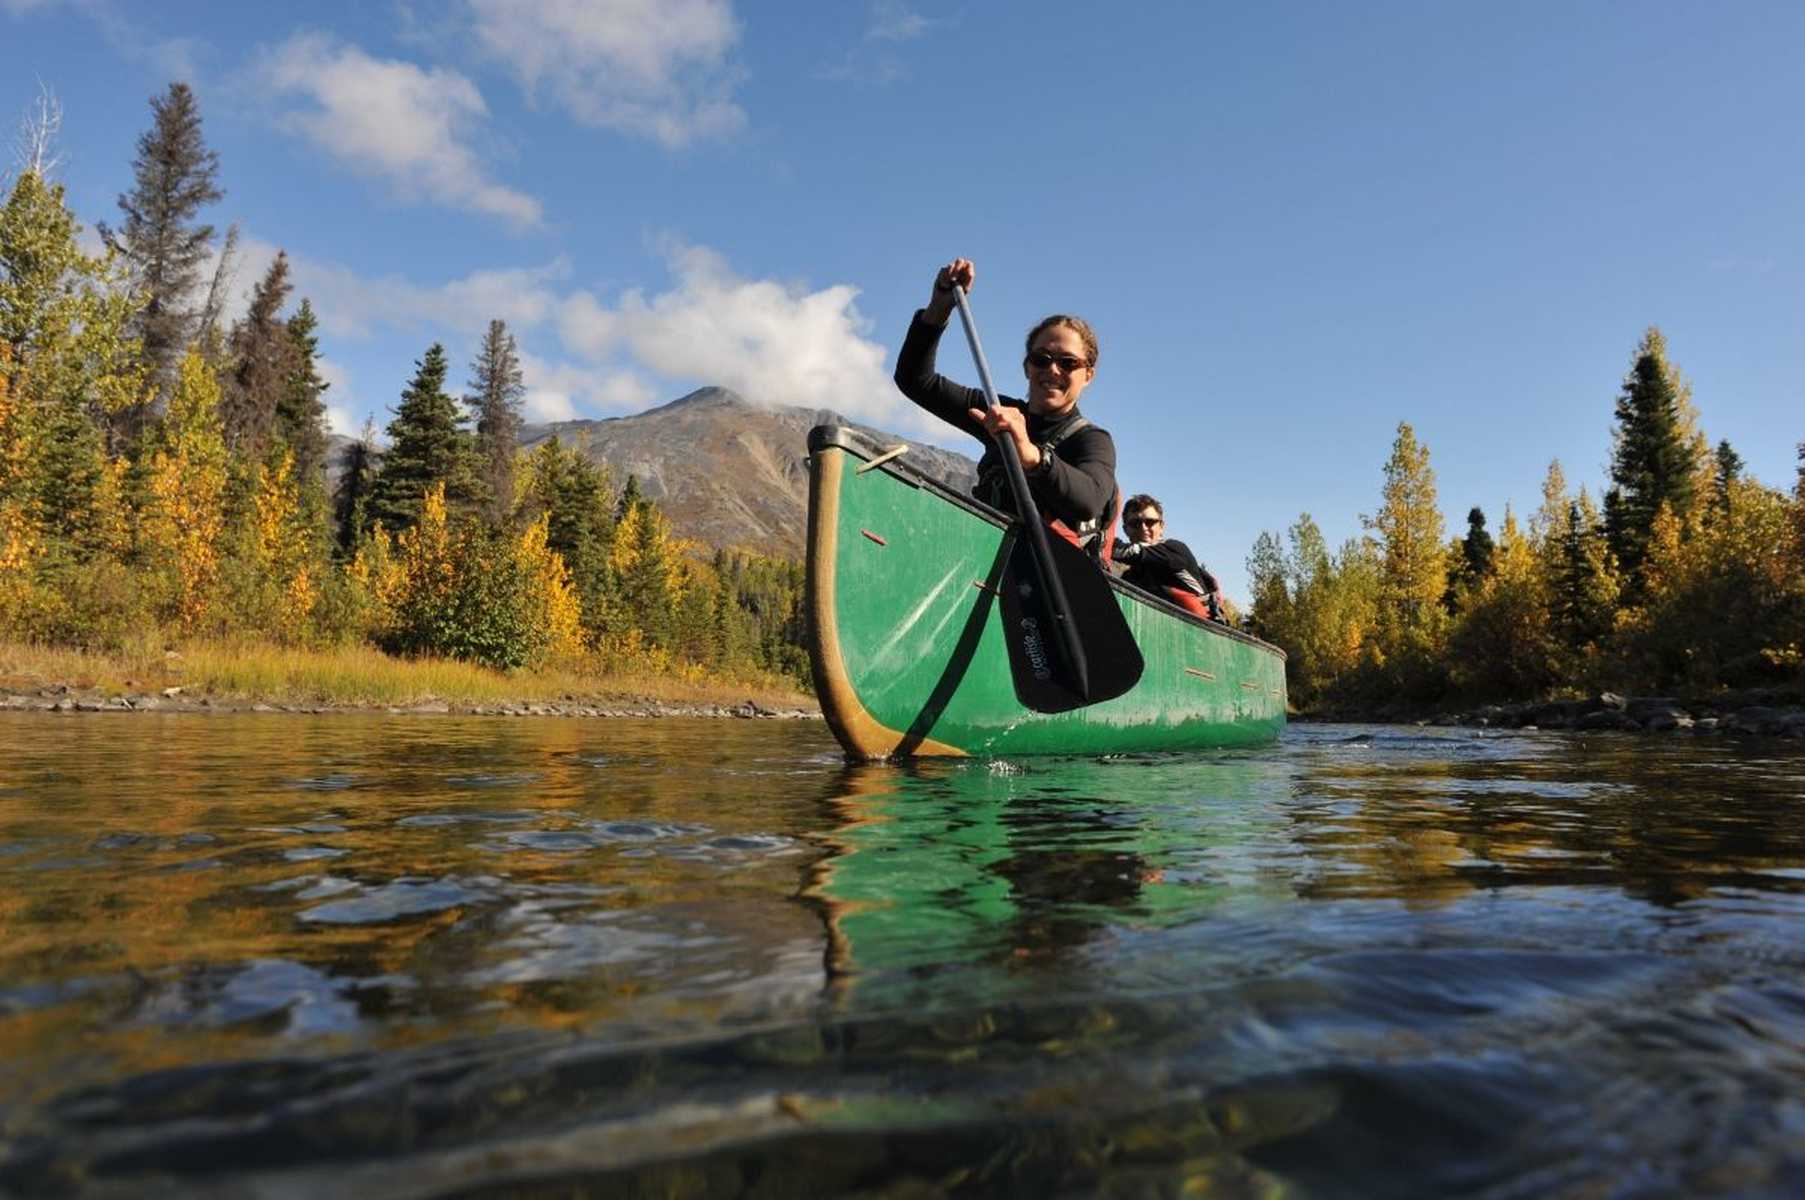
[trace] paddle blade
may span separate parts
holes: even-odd
[[[1080,693],[1072,666],[1067,660],[1029,540],[1015,537],[997,588],[1016,697],[1027,707],[1042,714],[1063,712],[1112,699],[1129,691],[1140,679],[1145,664],[1108,579],[1086,553],[1059,537],[1048,538],[1052,569],[1058,573],[1086,661],[1090,685],[1088,695]]]

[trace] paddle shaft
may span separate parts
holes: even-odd
[[[1014,438],[1005,431],[994,436],[1002,460],[1019,518],[1026,532],[1041,585],[1079,696],[1088,701],[1091,693],[1088,664],[1061,578],[1053,563],[1047,532],[1032,498]],[[954,283],[951,290],[976,364],[987,409],[1001,408],[963,286]]]

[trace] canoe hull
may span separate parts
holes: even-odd
[[[915,755],[989,756],[1174,751],[1259,744],[1275,738],[1285,725],[1284,653],[1263,642],[1194,616],[1115,580],[1114,593],[1147,662],[1142,679],[1128,694],[1100,704],[1052,715],[1027,711],[1015,695],[996,595],[1011,540],[1005,517],[884,455],[882,449],[844,427],[824,426],[812,431],[807,587],[808,641],[816,688],[826,719],[849,756],[863,760]]]

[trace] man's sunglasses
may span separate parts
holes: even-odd
[[[1148,527],[1163,524],[1163,517],[1127,517],[1123,523],[1128,527]]]
[[[1088,360],[1067,354],[1056,354],[1043,350],[1038,350],[1029,353],[1026,358],[1028,364],[1038,369],[1046,369],[1057,364],[1064,373],[1071,374],[1080,368],[1089,366]]]

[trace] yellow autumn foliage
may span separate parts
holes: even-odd
[[[319,595],[314,564],[315,546],[294,471],[293,453],[285,450],[274,463],[258,465],[252,494],[251,527],[247,550],[253,583],[245,616],[249,625],[286,644],[305,640],[311,631]]]
[[[219,544],[224,521],[223,502],[227,481],[228,453],[223,441],[219,410],[220,388],[212,370],[197,352],[191,351],[183,358],[158,447],[150,456],[147,485],[148,500],[141,524],[141,551],[163,577],[165,616],[176,620],[184,630],[193,631],[202,625],[213,606],[220,567]]]
[[[415,526],[402,532],[396,543],[397,564],[400,578],[392,607],[399,608],[402,604],[421,609],[448,608],[457,583],[457,567],[449,523],[443,482],[429,488],[423,497],[419,520]]]
[[[523,599],[529,622],[543,633],[545,640],[543,656],[552,660],[561,660],[577,655],[582,649],[581,604],[562,556],[548,547],[549,515],[542,515],[520,535],[516,549],[526,594]]]
[[[395,607],[405,585],[405,577],[395,553],[394,542],[385,527],[378,521],[369,536],[362,541],[346,571],[357,633],[380,637],[392,624]]]

